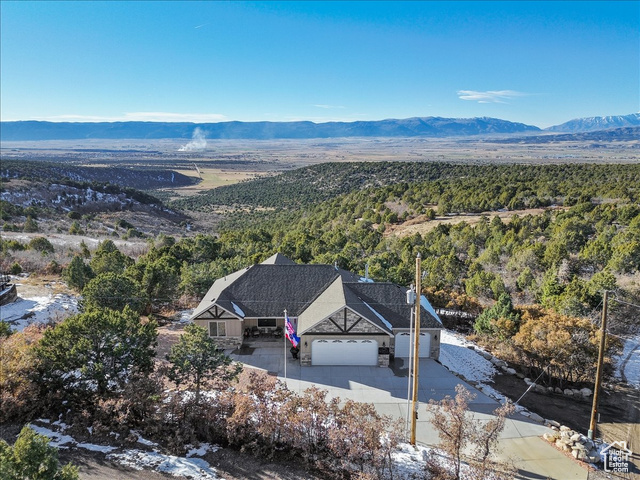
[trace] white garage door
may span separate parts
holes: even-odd
[[[322,339],[312,341],[312,365],[359,365],[376,366],[378,363],[378,343],[374,340],[340,340]]]
[[[409,333],[402,332],[395,335],[395,357],[404,358],[409,358],[409,351],[413,352],[413,347],[410,342],[411,337]],[[428,333],[420,333],[419,348],[419,358],[428,358],[430,355],[430,343],[431,335]]]

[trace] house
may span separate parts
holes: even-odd
[[[278,253],[259,264],[253,265],[216,280],[195,310],[191,318],[193,322],[204,327],[222,348],[236,348],[242,344],[245,330],[256,327],[263,334],[270,334],[278,327],[284,327],[284,310],[296,328],[297,334],[300,338],[300,359],[302,365],[375,365],[386,366],[390,354],[396,357],[408,357],[411,347],[410,323],[413,306],[406,303],[406,288],[388,282],[376,282],[330,265],[314,265],[298,264]],[[421,316],[420,357],[437,359],[439,355],[441,323],[435,311],[423,295],[421,301]]]

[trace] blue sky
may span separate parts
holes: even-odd
[[[346,121],[423,116],[468,117],[489,116],[545,127],[579,117],[636,113],[640,110],[640,1],[432,2],[183,2],[1,1],[1,120],[102,121],[130,120],[171,121]]]

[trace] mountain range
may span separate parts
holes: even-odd
[[[574,133],[585,132],[589,132],[614,128],[640,126],[640,113],[634,113],[629,115],[619,116],[590,117],[574,119],[559,125],[553,126],[546,129],[547,131],[556,132]]]
[[[112,122],[82,123],[34,121],[10,121],[0,123],[0,140],[8,141],[95,139],[160,139],[171,138],[190,139],[199,130],[200,138],[215,139],[298,139],[354,137],[459,137],[490,135],[519,134],[543,134],[539,127],[488,117],[468,118],[414,117],[406,119],[389,119],[377,121],[338,122],[316,123],[308,121],[284,122],[243,122],[237,121],[201,124],[172,122]],[[545,130],[554,132],[579,132],[640,125],[640,113],[623,116],[577,119]]]

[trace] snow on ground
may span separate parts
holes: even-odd
[[[407,443],[403,443],[398,446],[398,450],[391,454],[391,458],[393,466],[393,480],[413,480],[419,478],[425,478],[425,469],[428,459],[431,458],[432,462],[439,465],[452,472],[453,468],[452,461],[440,450],[419,445],[413,446]],[[462,464],[461,472],[463,480],[475,480],[472,475],[473,473],[466,464]]]
[[[203,480],[215,480],[220,478],[212,467],[204,459],[179,457],[152,452],[131,449],[120,453],[112,453],[107,455],[106,458],[117,462],[123,465],[139,470],[149,468],[176,476],[181,476]]]
[[[456,373],[471,381],[484,383],[493,381],[493,378],[497,371],[494,365],[474,350],[467,347],[474,345],[470,342],[466,341],[462,335],[443,329],[441,335],[441,341],[440,362],[451,371]]]
[[[633,337],[621,338],[624,347],[622,353],[614,359],[615,365],[615,378],[626,381],[628,384],[640,389],[640,335]]]
[[[214,468],[210,467],[209,463],[200,458],[191,458],[197,456],[201,457],[208,453],[217,451],[219,447],[207,443],[201,444],[199,448],[192,447],[184,458],[160,453],[155,448],[152,452],[135,449],[127,449],[120,452],[115,452],[118,447],[88,443],[78,443],[70,436],[63,433],[70,427],[58,421],[53,423],[45,419],[40,419],[36,422],[50,425],[52,428],[31,424],[30,427],[37,433],[50,438],[50,445],[60,448],[67,448],[74,447],[107,454],[106,458],[128,467],[140,470],[147,468],[170,474],[174,476],[180,476],[202,480],[220,480]],[[134,431],[138,438],[138,442],[148,446],[158,447],[156,443],[146,440]]]
[[[179,323],[190,323],[191,316],[192,316],[195,309],[188,309],[180,312],[179,317]]]
[[[461,376],[468,381],[475,383],[475,387],[483,393],[503,404],[508,400],[505,396],[488,384],[493,382],[493,377],[498,371],[493,363],[487,359],[478,352],[478,347],[473,343],[466,340],[463,335],[453,332],[449,330],[443,329],[441,335],[441,349],[439,358],[441,363],[452,372]],[[516,404],[516,411],[526,416],[532,415],[526,408]]]
[[[78,312],[78,305],[77,298],[66,294],[50,294],[46,296],[32,296],[23,298],[20,294],[15,301],[0,307],[0,320],[10,323],[13,330],[22,331],[26,326],[36,323],[47,323],[51,321],[58,321]]]

